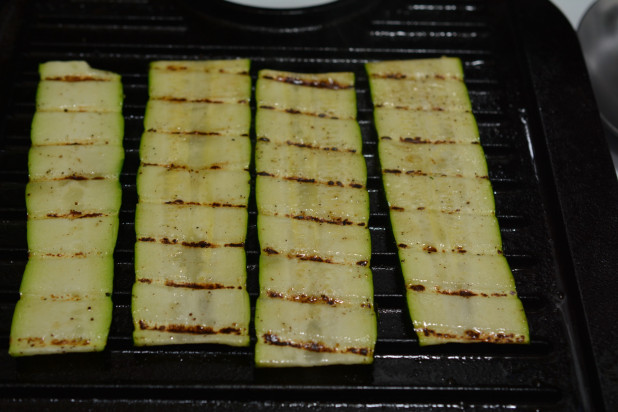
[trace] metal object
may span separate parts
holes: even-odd
[[[597,100],[603,121],[614,136],[618,137],[618,0],[598,0],[590,8],[583,17],[578,28],[578,35],[589,72],[593,89]]]
[[[617,174],[618,174],[618,32],[618,0],[599,0],[591,6],[583,17],[578,28],[578,35],[591,80],[592,85],[609,144]]]
[[[603,133],[575,35],[564,18],[545,0],[341,1],[319,7],[319,13],[288,15],[277,22],[273,13],[261,14],[228,6],[223,1],[195,2],[151,0],[128,2],[99,0],[11,1],[0,5],[0,259],[0,409],[30,408],[163,409],[208,407],[217,410],[352,410],[369,406],[392,410],[403,407],[419,410],[462,410],[503,409],[564,411],[618,409],[618,362],[617,289],[618,258],[615,232],[618,219],[618,187],[607,150],[602,148]],[[310,72],[351,70],[356,74],[359,117],[364,142],[371,205],[372,265],[379,325],[375,363],[367,368],[338,366],[310,369],[255,369],[252,349],[206,345],[134,348],[130,308],[133,267],[135,179],[147,92],[148,62],[161,59],[252,58],[252,75],[262,68]],[[370,98],[363,63],[372,60],[421,58],[448,55],[461,57],[488,162],[504,244],[530,324],[532,342],[529,346],[473,344],[419,348],[408,318],[401,275],[380,176]],[[115,309],[108,347],[103,353],[13,359],[6,354],[11,319],[27,254],[24,195],[30,129],[40,62],[57,59],[85,59],[95,67],[122,73],[125,93],[125,165],[121,179],[124,191],[113,297]],[[258,250],[255,203],[252,197],[247,245],[248,287],[253,303],[257,296]]]

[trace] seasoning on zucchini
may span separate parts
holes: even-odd
[[[244,246],[247,229],[251,150],[249,135],[251,117],[249,105],[251,86],[248,60],[223,61],[160,61],[151,63],[149,75],[149,97],[145,117],[145,128],[140,147],[140,165],[137,177],[138,202],[136,209],[135,283],[133,289],[132,309],[134,325],[133,339],[136,345],[158,345],[196,343],[215,343],[243,346],[249,345],[250,306],[246,285],[246,262]]]
[[[496,217],[492,186],[488,178],[487,165],[465,84],[460,60],[454,57],[419,60],[374,62],[366,65],[374,108],[374,117],[379,139],[378,148],[385,190],[390,209],[391,224],[398,247],[406,289],[409,312],[421,345],[461,342],[529,343],[529,333],[525,313],[516,292],[512,274],[502,250],[501,234]]]
[[[31,132],[31,147],[28,160],[29,182],[26,187],[28,259],[23,277],[11,327],[9,355],[22,356],[71,352],[100,351],[105,347],[112,317],[113,255],[118,229],[118,215],[121,199],[121,187],[118,180],[124,158],[123,146],[122,87],[119,75],[91,68],[85,61],[43,63],[39,66],[40,77]]]
[[[373,287],[370,266],[371,247],[368,227],[369,205],[366,183],[367,173],[362,151],[362,140],[356,117],[356,100],[353,73],[301,74],[268,70],[261,70],[256,87],[257,110],[256,119],[256,192],[258,211],[258,230],[261,252],[259,268],[260,293],[256,305],[255,325],[257,337],[255,359],[257,366],[311,366],[335,364],[364,364],[372,362],[376,336],[376,318],[373,306]]]

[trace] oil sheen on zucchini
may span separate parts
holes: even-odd
[[[421,345],[461,342],[529,343],[529,335],[526,317],[521,302],[517,296],[512,273],[502,251],[502,241],[494,206],[493,191],[488,178],[487,165],[463,76],[460,59],[447,57],[435,59],[375,62],[366,64],[374,107],[374,117],[379,140],[378,147],[385,190],[390,209],[390,217],[404,276],[410,315]]]
[[[27,233],[29,256],[20,288],[20,298],[16,306],[11,329],[9,353],[13,356],[21,356],[70,352],[100,351],[105,347],[112,316],[113,255],[118,229],[118,215],[121,199],[121,188],[118,178],[124,161],[122,104],[123,96],[120,75],[91,68],[85,61],[47,62],[40,65],[40,80],[36,100],[36,110],[32,123],[29,159],[29,182],[26,187]]]
[[[223,61],[160,61],[151,63],[149,75],[149,98],[145,118],[145,128],[140,147],[140,165],[137,177],[138,202],[136,209],[135,283],[133,288],[132,307],[134,326],[134,343],[139,346],[196,343],[215,343],[243,346],[249,345],[250,306],[246,285],[246,262],[244,246],[247,228],[251,149],[249,134],[251,116],[249,105],[251,89],[248,60]]]
[[[255,325],[257,338],[255,360],[257,365],[271,367],[372,363],[376,338],[376,318],[373,306],[373,287],[370,266],[371,247],[368,227],[369,205],[366,187],[366,167],[362,152],[362,140],[356,117],[356,102],[353,73],[300,74],[262,69],[259,73],[256,89],[257,110],[256,119],[256,192],[258,211],[258,232],[261,251],[259,270],[260,293],[256,305]]]

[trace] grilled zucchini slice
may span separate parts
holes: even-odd
[[[246,266],[244,246],[247,229],[251,150],[249,131],[251,119],[249,104],[251,89],[248,60],[223,61],[160,61],[151,63],[149,78],[149,101],[146,108],[145,128],[140,147],[140,166],[137,179],[138,203],[136,210],[135,283],[133,289],[132,309],[134,325],[133,339],[136,345],[155,345],[201,343],[214,343],[242,346],[249,345],[250,304],[246,286]]]
[[[390,209],[390,216],[406,286],[409,312],[421,346],[452,342],[528,343],[529,339],[527,321],[521,302],[517,296],[512,273],[502,251],[502,241],[495,210],[492,188],[488,178],[487,165],[464,81],[461,61],[455,58],[377,62],[366,64],[374,107],[374,119],[379,138],[379,153],[385,190]]]
[[[121,189],[118,179],[124,159],[122,143],[124,122],[121,111],[123,98],[120,77],[116,74],[90,68],[86,62],[49,62],[41,65],[36,105],[37,110],[33,118],[28,166],[30,180],[26,187],[26,202],[28,214],[27,231],[29,258],[24,274],[11,328],[9,354],[18,356],[72,352],[99,351],[105,348],[112,315],[113,254],[118,231],[118,213],[121,201]]]
[[[353,73],[300,74],[262,69],[256,87],[257,106],[256,125],[257,141],[256,150],[258,230],[261,252],[259,273],[260,293],[256,305],[255,325],[257,337],[255,360],[257,366],[314,366],[334,364],[357,364],[372,363],[376,338],[376,318],[373,306],[373,289],[370,265],[371,247],[368,227],[369,207],[366,185],[367,173],[362,151],[362,141],[356,117],[356,105]]]

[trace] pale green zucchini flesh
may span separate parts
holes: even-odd
[[[249,193],[249,172],[242,170],[190,170],[179,168],[169,168],[150,165],[144,165],[139,168],[137,178],[137,185],[138,195],[141,200],[148,203],[158,203],[215,205],[217,204],[229,207],[242,207],[247,204]]]
[[[28,161],[30,179],[34,181],[43,180],[76,179],[108,179],[116,181],[121,171],[124,158],[124,151],[122,146],[94,145],[61,145],[59,146],[34,146],[30,149]]]
[[[87,144],[105,144],[121,146],[124,133],[124,119],[115,112],[91,112],[37,111],[34,115],[31,130],[31,140],[33,145],[38,145]]]
[[[73,257],[112,254],[115,245],[118,229],[118,218],[117,213],[97,216],[97,213],[92,216],[50,217],[39,219],[27,219],[27,237],[30,256],[44,256]]]
[[[289,144],[304,147],[318,147],[327,150],[332,149],[351,152],[362,152],[362,142],[358,122],[354,119],[337,119],[315,116],[298,116],[297,113],[274,110],[259,110],[256,114],[256,125],[260,125],[259,129],[258,140],[264,140],[279,144]]]
[[[110,179],[91,179],[84,180],[62,179],[63,180],[39,181],[30,181],[26,187],[26,204],[28,216],[32,218],[57,217],[82,217],[95,214],[101,214],[108,215],[118,211],[121,204],[122,190],[117,181]]]
[[[249,139],[251,116],[249,104],[251,91],[248,60],[223,61],[160,61],[151,63],[149,75],[149,96],[144,123],[145,129],[140,146],[140,165],[137,178],[138,203],[136,207],[135,283],[132,291],[133,337],[135,345],[154,345],[212,343],[245,346],[249,344],[250,302],[246,287],[246,264],[244,247],[248,218],[247,208],[250,188],[251,143]]]
[[[231,171],[244,170],[251,159],[251,144],[247,136],[231,135],[211,135],[206,138],[202,135],[196,134],[177,134],[153,132],[146,132],[142,135],[140,147],[140,157],[143,164],[147,165],[164,166],[170,169],[186,169],[191,172],[212,169],[223,169]],[[226,151],[219,150],[224,146]]]
[[[146,107],[145,124],[145,130],[171,134],[191,134],[213,136],[226,135],[230,136],[246,134],[250,126],[250,108],[247,102],[224,104],[206,101],[200,101],[168,100],[163,99],[159,100],[149,100]]]
[[[142,241],[136,244],[135,255],[135,264],[138,282],[156,284],[173,284],[200,287],[204,289],[229,288],[243,288],[245,283],[245,272],[246,261],[244,249],[231,247],[208,248],[186,247],[181,244],[172,244]],[[170,279],[170,273],[175,273],[174,279]]]
[[[123,99],[120,75],[90,68],[86,62],[70,62],[48,62],[40,66],[40,80],[36,100],[36,112],[33,118],[28,166],[30,181],[26,187],[27,235],[29,254],[11,327],[9,355],[18,356],[104,350],[112,315],[113,255],[119,226],[118,215],[122,195],[118,177],[125,159],[122,145],[124,123],[121,111]]]
[[[528,343],[529,337],[526,316],[516,292],[513,276],[502,250],[502,241],[486,162],[464,80],[461,62],[456,57],[420,60],[375,62],[366,64],[374,107],[374,117],[379,140],[378,149],[394,237],[398,247],[410,315],[421,346],[452,342]]]
[[[256,88],[257,109],[256,120],[256,196],[258,211],[258,233],[261,251],[259,270],[260,294],[256,303],[255,327],[257,338],[255,360],[257,366],[278,367],[372,363],[376,338],[376,318],[373,306],[373,287],[370,267],[371,247],[368,225],[369,205],[366,183],[367,173],[362,151],[362,141],[356,117],[356,105],[353,73],[303,74],[263,70],[259,73]]]

